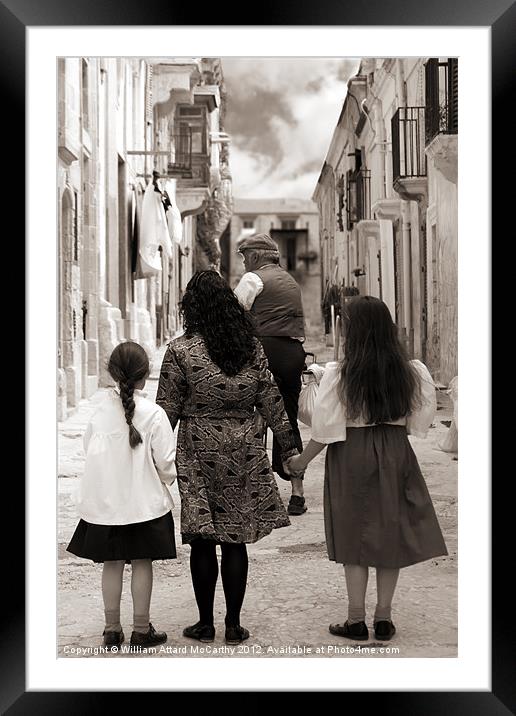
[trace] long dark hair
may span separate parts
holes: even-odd
[[[113,351],[108,362],[108,370],[113,379],[119,384],[121,400],[124,408],[126,421],[129,427],[129,442],[132,449],[142,442],[141,435],[132,422],[134,416],[135,404],[133,396],[135,384],[147,377],[149,370],[149,361],[146,351],[138,343],[131,341],[121,342]]]
[[[196,333],[202,336],[206,345],[210,358],[226,375],[235,376],[256,354],[255,330],[250,317],[240,304],[228,284],[216,271],[207,270],[195,273],[188,283],[181,304],[181,309],[186,335],[190,336]]]
[[[397,336],[397,329],[386,304],[377,298],[370,296],[360,296],[350,300],[347,304],[343,319],[344,356],[341,369],[340,388],[341,397],[346,405],[347,415],[353,420],[362,415],[368,424],[394,421],[406,415],[420,402],[420,386],[418,377],[410,364],[405,351]]]

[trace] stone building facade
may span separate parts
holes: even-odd
[[[215,247],[228,222],[232,199],[226,134],[223,130],[225,95],[222,66],[219,58],[65,58],[58,60],[58,247],[59,275],[58,298],[58,415],[61,420],[84,398],[111,381],[106,368],[110,352],[122,339],[133,339],[144,345],[151,357],[155,349],[181,329],[179,302],[192,272],[205,264],[206,247],[214,247],[215,267],[220,256]],[[142,272],[139,261],[142,206],[145,189],[153,181],[175,209],[180,226],[170,244],[170,256],[161,247],[156,271]],[[204,243],[198,247],[199,227],[216,198],[220,219],[204,231]]]
[[[287,198],[277,199],[253,199],[235,198],[232,217],[229,229],[221,237],[221,270],[232,287],[236,286],[243,272],[243,263],[237,252],[238,243],[246,236],[256,233],[267,233],[278,242],[280,253],[280,264],[294,277],[301,287],[306,326],[307,330],[313,333],[320,330],[321,322],[321,271],[319,251],[319,219],[317,206],[313,201]]]
[[[348,90],[313,197],[319,208],[322,267],[323,302],[329,295],[334,305],[354,293],[374,295],[386,302],[411,355],[426,362],[436,380],[447,383],[457,374],[457,253],[458,231],[457,223],[458,64],[455,58],[368,59],[362,60],[357,74],[348,81]]]

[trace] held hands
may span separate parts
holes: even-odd
[[[299,477],[303,475],[306,469],[306,465],[305,465],[303,460],[302,455],[297,455],[289,458],[283,463],[283,467],[286,473],[292,477]]]

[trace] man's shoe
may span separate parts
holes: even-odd
[[[199,622],[191,626],[186,627],[183,631],[183,636],[194,639],[204,643],[213,643],[215,636],[215,628],[213,625],[205,624]]]
[[[307,507],[305,505],[305,498],[301,496],[292,495],[289,502],[288,506],[287,511],[289,515],[300,515],[307,511]]]
[[[225,639],[226,643],[232,645],[236,645],[249,638],[250,635],[248,630],[243,627],[239,625],[234,625],[230,626],[226,625],[225,632]]]
[[[124,639],[124,635],[123,631],[109,631],[103,630],[103,645],[112,651],[114,646],[116,650],[123,643]]]
[[[343,624],[330,624],[329,629],[330,633],[340,636],[359,641],[366,641],[369,637],[368,629],[364,621],[351,624],[347,621]]]
[[[389,620],[380,620],[375,623],[374,628],[375,634],[375,638],[379,640],[386,641],[390,640],[395,633],[396,629],[393,623]]]
[[[130,645],[134,647],[147,647],[163,643],[167,640],[167,634],[164,632],[157,632],[151,623],[149,623],[149,628],[147,632],[143,633],[144,632],[133,631],[130,640]]]

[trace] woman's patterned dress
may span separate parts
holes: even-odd
[[[198,537],[210,538],[220,542],[253,543],[270,533],[273,529],[289,525],[290,521],[281,500],[260,431],[257,427],[255,408],[259,411],[279,441],[284,459],[298,453],[281,395],[268,368],[266,357],[258,340],[255,359],[235,376],[228,376],[210,359],[202,337],[195,335],[178,337],[169,344],[162,364],[156,401],[166,412],[174,429],[180,420],[177,443],[176,462],[181,503],[181,530],[183,543],[187,543]]]

